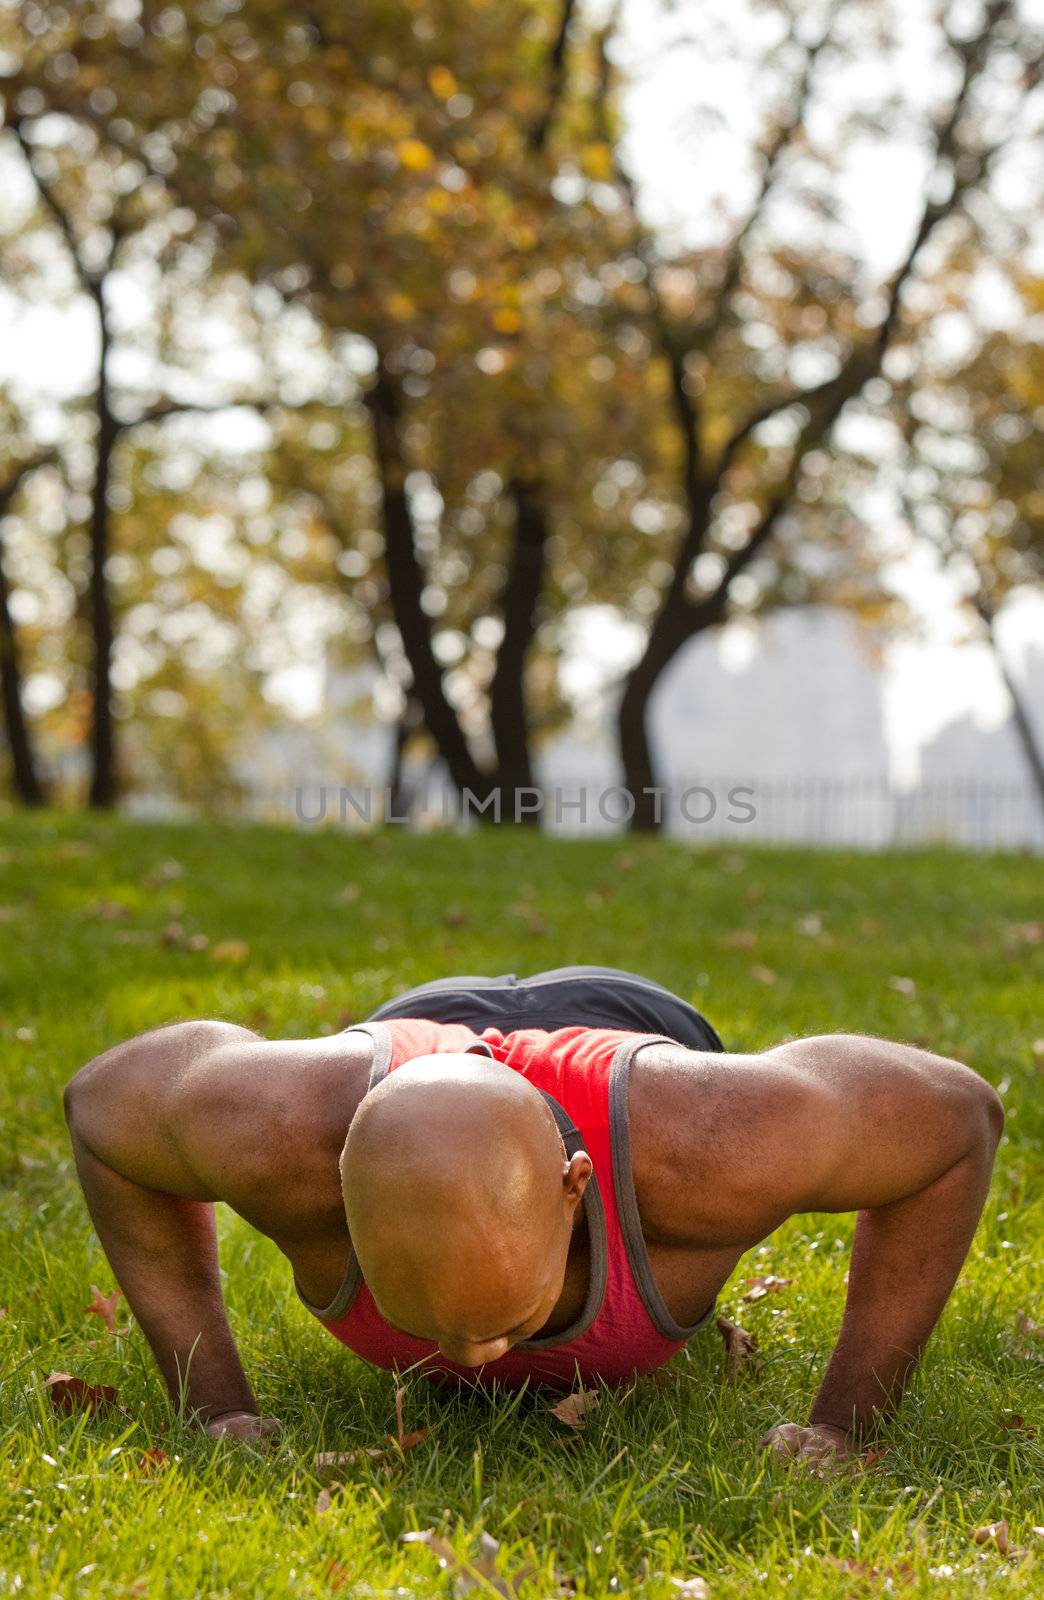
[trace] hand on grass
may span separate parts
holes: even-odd
[[[785,1463],[799,1461],[813,1468],[828,1467],[857,1454],[857,1447],[848,1433],[841,1428],[827,1424],[800,1425],[795,1423],[783,1423],[772,1428],[760,1442],[762,1448],[771,1450],[778,1459]]]
[[[241,1411],[234,1411],[210,1418],[205,1425],[205,1430],[212,1438],[229,1438],[267,1451],[275,1444],[281,1431],[281,1424],[276,1418],[263,1418],[253,1413]]]

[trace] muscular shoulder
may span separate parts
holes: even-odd
[[[318,1040],[264,1041],[245,1029],[222,1023],[189,1021],[129,1040],[90,1062],[71,1083],[66,1098],[70,1127],[98,1159],[139,1184],[195,1198],[224,1200],[264,1227],[268,1211],[291,1218],[317,1191],[318,1174],[329,1173],[334,1198],[338,1192],[337,1159],[350,1119],[365,1089],[372,1048],[363,1034],[338,1035]]]
[[[644,1227],[654,1237],[694,1247],[754,1243],[794,1212],[854,1210],[888,1203],[929,1183],[979,1141],[996,1142],[1002,1120],[1001,1104],[988,1084],[963,1064],[916,1047],[863,1035],[832,1034],[790,1041],[757,1055],[702,1054],[678,1047],[648,1046],[637,1053],[629,1093],[636,1188]]]
[[[801,1067],[799,1059],[771,1051],[764,1054],[730,1054],[691,1051],[680,1046],[650,1045],[637,1052],[629,1083],[632,1156],[639,1209],[647,1238],[696,1247],[749,1246],[765,1236],[793,1211],[802,1141],[821,1107],[821,1088]]]
[[[341,1212],[337,1161],[353,1114],[364,1092],[372,1060],[372,1044],[361,1034],[347,1034],[316,1040],[284,1041],[230,1040],[197,1060],[175,1086],[168,1113],[173,1136],[194,1171],[226,1201],[260,1227],[279,1226],[290,1234],[299,1220],[307,1229],[317,1208]]]

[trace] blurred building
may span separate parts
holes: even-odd
[[[667,831],[694,840],[783,841],[876,847],[943,840],[978,846],[1044,846],[1044,821],[1010,722],[988,728],[967,717],[948,724],[921,751],[921,780],[904,789],[891,782],[884,674],[864,630],[847,612],[811,606],[772,614],[752,629],[704,635],[681,650],[657,687],[649,715]],[[327,672],[322,717],[268,733],[240,771],[255,813],[316,822],[326,788],[325,821],[364,821],[368,788],[370,819],[379,818],[393,765],[395,734],[368,711],[376,670],[364,666]],[[616,690],[607,678],[600,693],[585,694],[574,723],[535,752],[536,779],[545,795],[544,823],[554,833],[618,832],[625,810],[614,725]],[[431,826],[454,816],[456,800],[439,763],[414,755],[401,774],[413,822]],[[1026,698],[1044,729],[1044,651],[1030,661]],[[339,787],[357,797],[346,810]]]

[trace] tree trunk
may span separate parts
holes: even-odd
[[[994,611],[988,602],[981,594],[975,601],[976,609],[984,625],[987,641],[1010,698],[1016,734],[1023,751],[1041,810],[1044,815],[1044,754],[1021,691],[1009,670],[996,636]]]
[[[680,562],[649,636],[642,657],[627,677],[618,712],[618,740],[625,786],[634,803],[629,826],[634,831],[654,832],[662,826],[664,806],[659,778],[654,765],[648,731],[649,702],[660,676],[685,642],[723,621],[727,600],[724,586],[696,606],[684,601],[683,592],[688,563]]]
[[[18,800],[27,807],[39,807],[46,803],[46,795],[37,770],[30,731],[24,714],[21,671],[14,625],[9,606],[9,594],[3,562],[3,550],[0,544],[0,693],[10,753],[13,790]]]
[[[534,789],[529,739],[529,722],[525,691],[525,659],[533,637],[537,607],[543,590],[547,541],[549,532],[544,508],[537,485],[517,480],[510,486],[516,509],[516,526],[511,566],[502,597],[504,629],[490,690],[491,727],[497,759],[496,781],[500,791],[502,820],[540,826],[540,812],[530,808],[521,791]]]
[[[112,413],[108,380],[110,339],[102,280],[93,286],[92,293],[98,314],[100,341],[98,384],[95,401],[97,433],[95,466],[89,528],[90,562],[88,602],[93,652],[91,671],[92,713],[90,743],[92,765],[89,796],[90,807],[97,809],[111,808],[117,800],[117,761],[111,680],[114,628],[111,595],[106,567],[111,548],[111,516],[109,494],[113,456],[120,428]]]
[[[408,698],[395,728],[392,756],[386,786],[388,801],[388,814],[390,818],[401,819],[407,814],[409,798],[404,779],[404,756],[409,741],[422,727],[422,718],[419,705],[414,699]]]
[[[392,611],[413,676],[412,692],[422,707],[425,725],[435,742],[457,789],[480,793],[488,789],[488,779],[476,765],[455,712],[445,696],[441,669],[433,651],[430,622],[420,602],[425,580],[415,551],[412,521],[405,489],[406,472],[398,437],[398,397],[388,376],[379,369],[377,381],[365,398],[373,427],[375,454],[382,491],[386,562]]]

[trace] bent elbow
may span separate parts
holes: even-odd
[[[1001,1138],[1005,1124],[1005,1112],[1003,1102],[995,1089],[983,1080],[983,1109],[989,1134],[991,1148],[995,1150]]]

